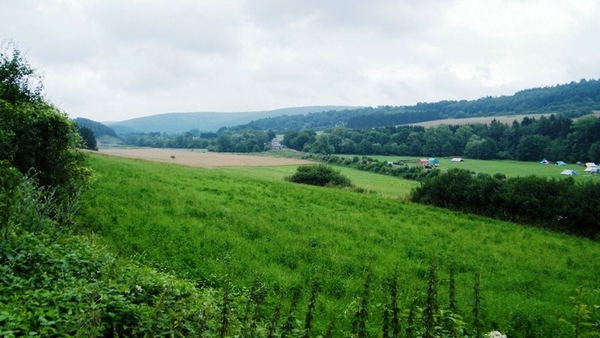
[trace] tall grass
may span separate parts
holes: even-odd
[[[205,285],[224,286],[228,284],[222,277],[228,275],[234,289],[252,286],[257,275],[275,297],[303,285],[310,289],[310,276],[319,275],[319,301],[312,311],[315,327],[324,332],[331,322],[337,327],[350,327],[354,317],[354,308],[364,291],[366,268],[371,270],[369,298],[384,301],[389,293],[384,281],[397,269],[402,291],[398,296],[398,308],[410,309],[415,294],[419,303],[427,293],[423,286],[429,274],[429,264],[435,256],[439,258],[437,280],[438,294],[447,294],[450,289],[450,257],[454,257],[453,288],[457,308],[464,309],[467,322],[474,322],[473,314],[468,313],[473,299],[473,275],[481,273],[479,288],[483,302],[477,320],[481,320],[483,329],[506,328],[516,337],[548,332],[558,324],[556,317],[572,310],[568,298],[576,287],[597,288],[600,280],[600,244],[587,240],[425,206],[415,205],[396,199],[342,190],[299,185],[237,170],[202,169],[93,155],[90,161],[99,178],[95,188],[87,195],[79,217],[89,230],[99,234],[113,251],[125,256],[132,256]],[[368,316],[368,324],[381,327],[383,310]],[[308,297],[300,297],[298,308],[308,309]],[[285,319],[297,315],[292,308]],[[264,304],[275,310],[278,304]],[[230,266],[223,261],[230,257]]]

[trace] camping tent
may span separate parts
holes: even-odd
[[[577,175],[577,172],[573,170],[567,169],[565,170],[564,170],[559,174],[563,175],[572,176]]]
[[[434,158],[429,158],[428,161],[429,164],[435,166],[439,166],[439,162],[438,159]]]
[[[540,161],[540,164],[547,164],[550,162],[546,159],[542,159],[544,160]]]
[[[560,166],[564,166],[567,164],[563,161],[558,161],[557,160],[556,165]]]
[[[463,159],[461,158],[453,158],[452,157],[451,162],[463,162]]]

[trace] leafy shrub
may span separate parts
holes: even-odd
[[[51,187],[50,191],[57,199],[65,201],[73,197],[88,181],[90,172],[84,168],[85,158],[76,148],[82,144],[75,123],[51,104],[46,102],[41,92],[41,84],[34,86],[39,82],[39,78],[13,45],[0,46],[0,160],[7,161],[24,174],[35,173],[37,182],[42,186]]]
[[[317,165],[302,165],[297,168],[297,172],[293,175],[285,179],[292,182],[299,183],[320,186],[350,187],[353,186],[350,180],[339,172],[335,170],[330,166],[321,164]]]
[[[600,209],[600,201],[597,197],[600,193],[600,184],[593,182],[575,182],[572,178],[560,179],[549,179],[534,176],[506,178],[502,175],[474,175],[467,170],[454,168],[446,173],[427,177],[422,184],[411,192],[411,199],[417,202],[509,221],[524,223],[592,238],[600,234],[600,228],[595,218],[589,216],[597,214]]]

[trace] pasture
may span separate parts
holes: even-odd
[[[414,296],[423,300],[426,285],[426,277],[431,261],[436,259],[440,268],[439,302],[444,304],[448,288],[448,270],[451,258],[456,260],[457,301],[464,317],[471,321],[472,293],[475,273],[481,274],[483,320],[486,329],[501,329],[513,337],[549,335],[565,329],[556,319],[572,316],[570,297],[578,286],[591,289],[600,287],[600,244],[588,240],[532,228],[410,203],[394,197],[392,182],[405,181],[392,178],[388,181],[375,174],[341,170],[359,186],[380,192],[387,183],[392,187],[382,195],[294,184],[283,180],[296,167],[224,167],[200,168],[92,154],[89,159],[98,179],[94,188],[84,196],[79,218],[88,231],[98,234],[102,243],[122,257],[129,257],[177,274],[202,285],[222,286],[226,275],[230,277],[236,288],[249,288],[257,278],[263,282],[271,300],[297,285],[303,285],[306,293],[315,274],[321,279],[321,290],[315,312],[318,330],[323,331],[329,319],[335,318],[340,327],[349,327],[367,272],[372,273],[372,313],[369,324],[379,326],[382,318],[377,305],[385,302],[386,280],[398,268],[401,293],[399,300],[402,309],[408,308]],[[398,196],[404,188],[403,183],[398,188]]]
[[[527,176],[532,175],[553,178],[562,178],[567,177],[559,174],[566,169],[576,170],[579,174],[573,177],[577,180],[600,180],[599,176],[584,172],[586,166],[579,166],[570,162],[565,166],[558,166],[551,163],[545,165],[538,162],[529,162],[509,160],[482,160],[466,159],[462,162],[452,162],[450,157],[447,158],[438,158],[440,166],[439,170],[447,170],[451,168],[460,168],[472,171],[476,173],[483,173],[492,175],[498,173],[504,174],[508,177]],[[399,161],[409,165],[418,165],[416,160],[426,157],[382,156],[374,155],[369,157],[382,161],[396,162]],[[341,157],[351,157],[355,155],[338,155]]]

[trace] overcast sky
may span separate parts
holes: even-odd
[[[314,105],[405,105],[443,100],[475,99],[485,96],[513,95],[518,90],[600,78],[600,0],[414,0],[193,0],[146,1],[106,0],[2,0],[0,4],[0,39],[14,41],[32,66],[44,76],[45,93],[52,102],[71,117],[83,117],[99,121],[116,121],[168,112],[241,112]]]

